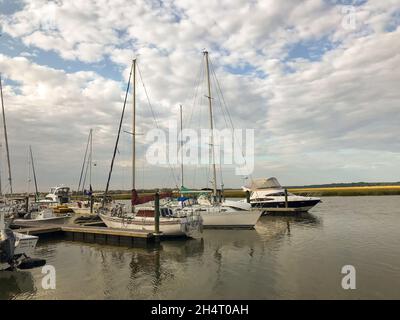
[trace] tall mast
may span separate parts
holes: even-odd
[[[85,168],[87,161],[88,151],[90,143],[91,135],[91,130],[90,132],[87,141],[86,147],[85,150],[84,159],[82,165],[80,177],[78,186],[77,191],[78,195],[79,194],[82,181],[82,178],[84,174],[84,170],[85,172],[85,176],[86,176],[87,169],[86,172],[85,169]],[[85,183],[83,180],[83,184]],[[82,186],[83,188],[85,187],[83,186]]]
[[[183,145],[182,132],[183,128],[182,117],[182,105],[180,105],[180,141],[181,159],[181,189],[182,189],[184,185],[184,181],[183,170],[184,170],[183,163]]]
[[[35,201],[37,201],[39,196],[38,188],[37,183],[35,168],[34,163],[33,157],[32,150],[31,146],[29,146],[31,161],[33,173],[35,188]]]
[[[0,163],[0,196],[1,196],[3,195],[2,190],[1,175],[1,160]],[[0,158],[1,156],[1,148],[2,146],[0,142],[0,144]]]
[[[210,77],[209,66],[209,62],[208,51],[204,51],[205,58],[206,62],[206,71],[207,75],[208,91],[209,108],[210,122],[211,135],[210,142],[210,150],[212,154],[213,179],[213,194],[214,202],[216,202],[217,196],[217,185],[215,157],[214,147],[213,118],[212,107],[211,86]]]
[[[117,137],[116,140],[114,148],[113,155],[107,180],[107,182],[103,197],[102,203],[102,207],[104,207],[109,187],[114,164],[120,136],[122,125],[123,120],[125,112],[127,99],[129,93],[130,85],[134,64],[132,64],[132,67],[130,72],[126,91],[124,101],[123,107],[119,124]]]
[[[88,159],[90,159],[89,164],[89,189],[90,189],[92,182],[92,150],[93,152],[92,143],[92,135],[93,129],[90,129],[90,155],[89,153],[90,158]]]
[[[4,129],[4,133],[6,148],[7,159],[8,167],[8,178],[10,186],[10,191],[11,195],[13,193],[12,184],[11,169],[10,162],[9,149],[8,144],[8,140],[6,124],[5,111],[3,97],[2,85],[1,74],[0,75],[0,90],[2,106],[3,125]]]
[[[133,59],[133,84],[132,88],[133,88],[132,92],[133,98],[133,105],[132,126],[132,135],[133,133],[132,140],[132,192],[134,192],[136,188],[135,180],[136,162],[136,59]],[[134,211],[134,205],[131,206],[132,210],[132,214]]]

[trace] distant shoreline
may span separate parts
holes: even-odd
[[[373,196],[396,195],[400,195],[400,185],[377,185],[373,186],[353,186],[331,187],[287,187],[288,191],[296,195],[322,197],[339,196]],[[115,200],[127,200],[131,199],[131,193],[126,190],[110,190],[108,194]],[[223,191],[226,198],[246,198],[245,192],[240,189],[227,189]],[[155,193],[155,190],[148,189],[146,190],[138,190],[139,195],[151,195]],[[87,197],[73,193],[71,197],[73,200],[82,199],[87,199]],[[26,196],[26,193],[15,193],[12,197],[22,198]],[[97,197],[101,197],[103,191],[95,191],[94,193]],[[173,191],[173,196],[179,196],[179,193],[174,190],[168,189],[162,189],[165,190]],[[44,198],[47,193],[40,192],[40,198]],[[35,197],[31,192],[30,197]]]
[[[400,195],[400,186],[396,185],[397,186],[376,186],[354,187],[339,187],[303,188],[288,188],[288,191],[297,195],[310,196],[324,197],[333,196],[372,196],[395,195]],[[245,194],[242,190],[238,189],[229,189],[224,191],[225,197],[228,198],[245,198]],[[123,192],[125,193],[117,193],[109,194],[116,200],[127,200],[131,198],[131,194]],[[145,192],[142,194],[151,194],[151,192]]]

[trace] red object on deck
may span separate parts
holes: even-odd
[[[155,197],[154,195],[150,195],[140,196],[140,198],[135,189],[133,189],[132,192],[131,204],[134,205],[143,204],[152,201],[154,201]],[[172,196],[172,192],[163,192],[165,193],[160,193],[160,199],[165,198],[171,197]]]

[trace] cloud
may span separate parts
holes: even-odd
[[[400,146],[397,136],[398,112],[399,53],[396,46],[399,42],[398,0],[357,2],[352,8],[346,2],[311,0],[296,5],[291,1],[223,1],[208,3],[191,0],[154,2],[121,0],[57,1],[32,0],[23,2],[14,12],[1,15],[2,32],[24,44],[20,54],[3,53],[0,57],[0,67],[6,78],[5,95],[10,122],[10,137],[18,137],[12,144],[21,167],[26,143],[35,143],[39,154],[48,155],[41,159],[53,177],[47,177],[48,184],[55,184],[61,167],[66,171],[64,178],[68,180],[81,160],[84,141],[90,127],[94,127],[100,167],[107,171],[131,60],[138,56],[141,76],[160,127],[178,118],[178,105],[183,103],[187,126],[207,126],[206,86],[200,86],[198,95],[193,104],[203,47],[209,49],[214,67],[232,118],[237,127],[256,129],[256,153],[258,168],[254,175],[274,175],[280,166],[290,169],[292,176],[284,176],[288,184],[303,184],[308,170],[313,172],[313,179],[322,182],[357,179],[359,175],[349,173],[346,164],[350,161],[363,172],[363,165],[371,156],[381,158],[380,163],[387,163]],[[139,131],[144,132],[155,126],[144,88],[140,82],[138,89]],[[213,83],[216,125],[222,127],[228,123]],[[65,63],[65,67],[37,60],[47,52],[53,52]],[[368,166],[372,172],[368,178],[387,177],[390,166]],[[325,163],[328,158],[335,159],[335,170],[327,172],[319,163]],[[86,71],[68,71],[69,62],[80,62]],[[228,176],[225,184],[239,185],[241,177]],[[348,12],[354,13],[354,28],[345,24]],[[308,169],[297,162],[296,158],[306,159],[314,165]],[[119,163],[129,166],[129,146]],[[68,154],[68,165],[59,165],[59,154]],[[146,187],[158,184],[157,176],[146,180]],[[120,82],[111,79],[116,69],[121,75]],[[345,159],[335,155],[350,150]],[[129,136],[124,136],[122,142],[129,145]],[[163,170],[166,185],[170,178]],[[99,183],[106,173],[100,172]]]

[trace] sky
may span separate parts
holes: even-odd
[[[185,126],[206,125],[207,104],[204,99],[193,99],[199,87],[198,97],[206,96],[205,86],[196,86],[198,72],[201,68],[204,48],[209,51],[213,67],[235,128],[255,129],[255,169],[249,179],[276,176],[283,185],[301,185],[340,182],[373,181],[400,181],[400,110],[400,0],[370,1],[343,0],[263,1],[231,0],[227,1],[71,0],[0,0],[0,70],[2,77],[14,191],[33,191],[27,147],[32,146],[39,188],[42,192],[55,185],[64,184],[77,189],[88,133],[93,128],[93,187],[99,190],[105,187],[132,59],[137,58],[143,82],[137,86],[137,131],[142,135],[157,125],[164,129],[179,117],[179,104],[183,105]],[[137,188],[175,186],[179,168],[149,165],[144,157],[148,143],[138,135]],[[122,133],[110,188],[131,189],[131,135]],[[185,166],[185,179],[189,188],[210,186],[210,167]],[[229,165],[221,171],[225,187],[239,187],[246,182],[246,177],[236,175]],[[1,134],[1,174],[3,191],[7,191],[7,172],[3,134]],[[131,108],[127,107],[123,131],[131,131]],[[223,112],[215,109],[216,126],[223,127]],[[129,94],[128,107],[132,103]]]

